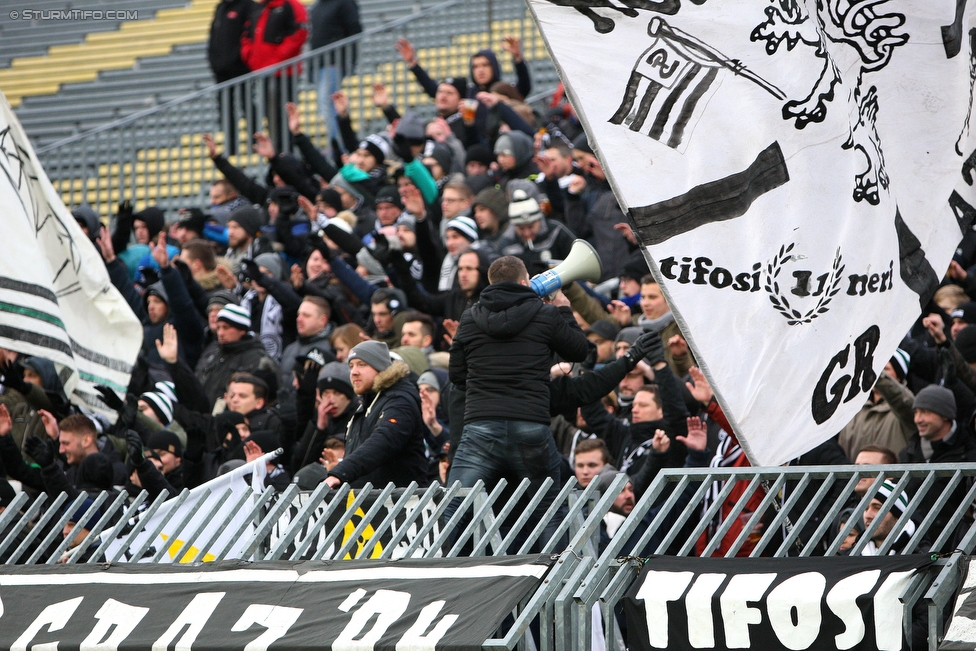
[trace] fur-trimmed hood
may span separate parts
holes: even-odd
[[[377,374],[373,382],[372,390],[378,393],[390,388],[399,380],[407,377],[410,373],[410,369],[406,363],[398,360],[392,362],[391,366]]]

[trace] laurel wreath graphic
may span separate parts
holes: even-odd
[[[787,297],[781,293],[777,279],[785,264],[793,258],[790,254],[796,243],[792,243],[787,246],[782,246],[776,256],[767,264],[765,272],[765,288],[774,307],[787,320],[789,325],[807,324],[828,311],[828,307],[832,299],[840,290],[842,274],[845,269],[839,247],[835,256],[830,277],[823,293],[815,306],[804,314],[791,306]]]

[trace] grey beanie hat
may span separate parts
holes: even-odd
[[[642,327],[632,326],[630,327],[625,327],[619,331],[615,338],[615,343],[618,343],[622,341],[632,346],[639,336],[643,333]]]
[[[440,392],[441,390],[440,383],[436,375],[433,371],[428,370],[419,375],[417,382],[418,387],[421,385],[428,385],[434,390]]]
[[[350,352],[348,356],[347,362],[351,362],[354,359],[359,359],[378,371],[382,372],[391,366],[392,362],[389,349],[386,343],[378,341],[368,341],[356,345]]]
[[[597,490],[602,494],[608,489],[618,474],[625,474],[627,473],[622,473],[615,467],[610,464],[606,464],[593,479],[592,481],[596,483]],[[628,482],[630,479],[628,475]]]
[[[341,173],[337,173],[330,181],[329,184],[334,188],[340,188],[347,192],[358,200],[364,200],[364,196],[362,192],[343,177]]]
[[[255,263],[262,267],[265,267],[273,278],[277,280],[281,280],[282,268],[281,257],[276,253],[269,253],[271,252],[258,255],[254,259]]]
[[[931,411],[944,417],[951,420],[956,418],[957,410],[955,398],[952,392],[944,387],[936,385],[930,385],[920,390],[916,396],[913,405],[913,409],[921,409]]]

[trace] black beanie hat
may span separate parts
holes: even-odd
[[[90,492],[95,492],[111,490],[113,482],[114,474],[112,463],[108,457],[101,453],[94,453],[87,456],[79,466],[76,480],[78,489]]]
[[[268,430],[260,430],[252,432],[248,440],[253,442],[266,454],[275,451],[281,446],[278,438],[274,431]]]
[[[388,185],[381,188],[376,194],[374,202],[377,206],[382,203],[391,203],[401,210],[403,210],[403,205],[397,186]]]
[[[325,188],[318,193],[317,200],[321,201],[339,212],[343,211],[343,207],[340,194],[335,190],[331,188]]]
[[[976,326],[968,325],[958,332],[954,344],[968,363],[976,362]]]
[[[205,226],[207,221],[207,217],[200,208],[189,208],[180,211],[180,218],[177,224],[187,229],[202,235]]]
[[[457,91],[462,99],[466,97],[467,93],[467,82],[466,78],[460,77],[447,77],[440,82],[440,84],[445,84],[453,86]]]
[[[160,430],[149,435],[146,445],[147,448],[155,450],[166,450],[178,457],[183,457],[183,450],[178,436],[173,432],[166,430]]]
[[[485,144],[479,143],[469,147],[466,151],[465,164],[473,161],[481,163],[487,167],[494,161],[494,156],[491,149]]]
[[[229,216],[228,221],[233,221],[240,225],[251,237],[255,237],[258,233],[264,221],[260,211],[250,205],[246,205],[234,210]]]

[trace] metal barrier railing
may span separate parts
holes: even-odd
[[[549,616],[557,593],[580,573],[580,566],[595,549],[601,522],[627,478],[620,474],[601,497],[594,483],[583,490],[571,479],[541,516],[536,511],[553,484],[548,478],[533,492],[527,479],[511,487],[503,479],[488,493],[480,483],[469,489],[439,486],[374,489],[370,484],[353,491],[346,484],[333,492],[324,483],[312,492],[301,492],[294,483],[281,493],[227,490],[223,495],[203,495],[191,504],[188,489],[175,496],[163,521],[154,517],[166,500],[165,492],[150,504],[145,491],[129,501],[126,494],[79,495],[72,501],[63,493],[51,499],[42,493],[28,506],[28,496],[21,492],[0,516],[0,558],[8,565],[23,563],[114,563],[123,562],[182,563],[203,560],[243,559],[257,561],[477,556],[537,553],[554,554],[554,564],[542,586],[513,612],[513,622],[485,643],[486,647],[512,649],[518,644],[529,645],[529,627],[534,618]],[[225,543],[217,543],[234,521],[239,523]],[[83,538],[67,525],[73,521],[81,522]],[[457,508],[449,519],[443,516],[451,504]],[[159,540],[164,529],[171,535]]]
[[[876,551],[886,555],[902,533],[897,553],[940,552],[932,566],[918,574],[901,596],[908,623],[917,604],[928,610],[929,648],[935,650],[944,633],[944,616],[960,582],[959,558],[974,551],[976,532],[971,508],[976,497],[976,464],[932,465],[681,469],[663,470],[608,541],[601,527],[628,478],[620,473],[601,496],[594,482],[583,490],[571,479],[541,517],[535,513],[551,483],[532,491],[527,481],[511,487],[503,481],[488,491],[481,485],[468,489],[441,486],[350,490],[346,485],[333,492],[323,485],[309,494],[293,486],[281,493],[247,491],[221,496],[206,509],[198,501],[189,509],[186,490],[169,502],[166,523],[153,517],[165,502],[162,496],[149,504],[144,493],[132,500],[102,492],[86,503],[86,496],[29,499],[22,493],[0,517],[0,559],[7,563],[185,562],[234,558],[256,560],[319,560],[506,555],[539,552],[559,556],[546,583],[522,605],[509,626],[485,643],[485,648],[511,649],[528,641],[530,625],[536,617],[542,623],[530,642],[540,649],[590,649],[594,607],[600,610],[607,650],[623,648],[614,611],[641,568],[640,557],[652,554],[703,555],[723,548],[725,556],[834,556],[885,480],[890,481],[891,492],[849,554],[860,555],[904,490],[908,501],[898,505],[895,523]],[[89,524],[83,540],[62,531],[71,516]],[[845,508],[853,509],[842,527],[835,522]],[[444,516],[451,503],[458,508],[450,518]],[[158,539],[164,529],[171,534],[161,545]],[[234,529],[225,541],[216,533]],[[742,493],[732,503],[727,500],[737,489]],[[743,525],[732,535],[730,521]],[[724,520],[714,518],[724,508]]]
[[[598,604],[603,617],[607,649],[622,648],[613,612],[640,569],[640,559],[620,556],[625,546],[632,547],[635,557],[653,554],[712,555],[724,544],[726,557],[837,555],[842,544],[886,479],[895,483],[893,491],[849,553],[859,556],[894,506],[900,493],[907,490],[908,504],[881,545],[878,554],[888,554],[901,534],[915,527],[897,553],[925,552],[923,543],[941,555],[930,570],[919,574],[902,596],[908,623],[912,609],[920,602],[928,608],[929,649],[935,650],[943,635],[943,615],[959,584],[958,559],[976,548],[976,529],[971,512],[976,494],[976,464],[929,464],[919,465],[680,469],[665,469],[657,477],[603,551],[577,584],[567,585],[556,601],[555,610],[564,618],[556,648],[588,649],[592,633],[591,609]],[[846,507],[854,509],[843,527],[835,529],[836,519]],[[763,497],[753,512],[746,511],[746,506],[758,490]],[[726,500],[745,484],[746,488],[729,509]],[[724,504],[728,509],[720,525],[715,520]],[[736,521],[743,524],[737,535],[728,534]],[[630,539],[644,522],[648,526],[635,540]],[[961,534],[959,541],[949,547],[953,534]],[[741,552],[749,543],[752,547],[748,554]],[[710,492],[712,500],[703,501]]]
[[[400,111],[415,110],[428,117],[435,113],[431,102],[399,57],[394,46],[398,37],[416,35],[428,42],[454,43],[451,47],[430,47],[419,50],[421,64],[433,78],[468,74],[468,56],[510,34],[521,39],[525,61],[551,67],[544,45],[521,0],[449,0],[279,64],[187,95],[91,130],[36,149],[51,182],[69,206],[87,202],[102,216],[112,215],[116,202],[129,198],[138,207],[153,203],[165,209],[207,205],[207,184],[221,177],[209,160],[199,134],[212,132],[231,161],[255,176],[264,172],[267,163],[251,151],[251,136],[258,131],[268,131],[279,148],[289,140],[285,102],[297,101],[303,117],[303,131],[320,147],[327,147],[331,135],[316,106],[325,98],[317,96],[336,66],[347,74],[341,85],[349,100],[353,123],[362,133],[383,129],[386,121],[372,102],[373,83],[385,83],[391,101]],[[510,57],[500,52],[499,61],[506,68]]]

